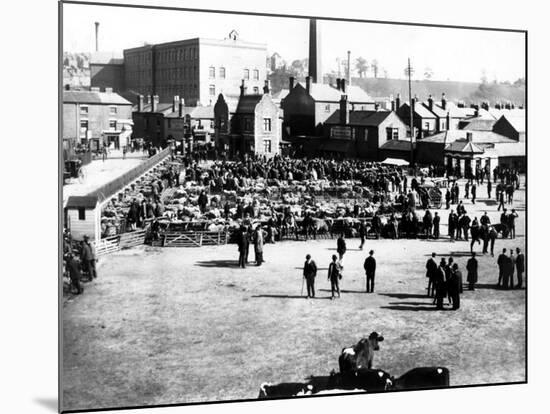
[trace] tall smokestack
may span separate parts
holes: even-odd
[[[323,83],[321,64],[321,54],[320,47],[321,41],[316,19],[309,19],[309,53],[308,70],[308,74],[314,83]]]
[[[99,22],[95,22],[95,51],[98,52],[99,48],[98,42],[99,26]]]
[[[351,53],[349,50],[347,53],[347,79],[348,89],[351,85]]]

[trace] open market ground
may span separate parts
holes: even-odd
[[[459,311],[433,311],[432,299],[426,297],[425,263],[432,251],[446,257],[453,256],[466,278],[465,265],[469,255],[469,242],[411,240],[367,240],[363,251],[358,251],[359,239],[348,239],[341,299],[330,301],[330,286],[326,274],[331,255],[335,253],[336,240],[285,242],[265,246],[263,266],[238,269],[236,245],[195,248],[154,248],[144,246],[123,251],[101,258],[98,264],[99,279],[87,284],[83,295],[63,298],[63,409],[78,409],[256,398],[262,381],[285,382],[302,381],[311,375],[322,376],[338,368],[338,357],[342,348],[353,344],[374,330],[386,337],[375,357],[374,366],[397,376],[415,367],[441,365],[450,369],[452,385],[525,381],[525,290],[499,290],[494,286],[498,278],[496,258],[503,248],[525,248],[524,191],[520,189],[515,196],[519,215],[516,239],[496,240],[495,257],[479,255],[479,283],[476,292],[464,291]],[[301,295],[301,268],[307,252],[312,255],[319,268],[316,284],[317,299],[304,299]],[[366,295],[363,262],[370,248],[374,250],[377,263],[375,293]],[[475,206],[464,202],[471,217],[487,210],[493,222],[499,222],[495,203],[481,199]],[[443,224],[441,231],[446,236],[447,210],[440,210]],[[477,195],[485,196],[484,188]]]

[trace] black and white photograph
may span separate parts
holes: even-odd
[[[302,399],[325,395],[392,393],[405,390],[431,390],[424,398],[448,388],[527,383],[527,161],[527,31],[519,28],[458,26],[363,20],[350,11],[344,16],[293,15],[168,8],[159,7],[61,2],[59,28],[59,209],[60,213],[59,290],[59,409],[64,412],[275,399]]]

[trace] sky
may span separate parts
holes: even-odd
[[[318,22],[321,38],[321,50],[323,73],[337,69],[337,58],[345,59],[350,50],[352,63],[360,55],[369,62],[376,58],[381,69],[385,69],[389,78],[402,78],[409,56],[417,79],[422,79],[427,67],[433,72],[433,80],[450,80],[478,82],[484,72],[489,81],[512,81],[525,76],[525,41],[523,33],[442,28],[322,20]],[[113,51],[122,53],[123,49],[142,45],[146,42],[151,44],[197,37],[224,39],[233,28],[237,30],[242,40],[267,44],[268,53],[278,52],[287,62],[308,57],[309,21],[302,18],[286,18],[178,11],[172,11],[71,4],[63,4],[63,51],[78,52],[92,52],[95,48],[95,22],[100,22],[99,51]],[[380,69],[379,76],[384,75]]]

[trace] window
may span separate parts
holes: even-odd
[[[80,123],[80,137],[82,138],[86,138],[86,136],[88,129],[88,120],[81,120]]]
[[[219,76],[221,79],[225,79],[226,75],[226,71],[224,67],[220,67],[219,70]]]
[[[271,130],[271,118],[265,118],[264,117],[263,122],[264,131],[270,132]]]
[[[252,125],[251,120],[250,118],[245,118],[244,121],[244,130],[246,131],[250,131],[252,129]]]
[[[399,129],[397,128],[387,127],[389,128],[386,128],[387,137],[386,137],[388,141],[391,140],[398,140],[399,138]]]
[[[249,71],[248,69],[244,69],[244,74],[243,76],[245,80],[249,80],[250,76]]]
[[[116,124],[117,124],[116,120],[110,120],[109,123],[109,129],[112,130],[116,130]]]
[[[441,129],[444,130],[446,129],[446,125],[445,121],[442,121],[441,124]]]
[[[167,125],[168,129],[171,129],[172,128],[171,123],[171,119],[168,119],[167,121]]]
[[[215,96],[215,85],[209,85],[209,95],[211,96]]]
[[[259,88],[257,87],[253,87],[253,93],[255,94],[259,94]]]
[[[430,124],[429,122],[425,122],[425,126],[424,124],[425,130],[430,130]]]
[[[326,113],[330,113],[331,108],[330,104],[326,104],[325,107],[325,111]]]
[[[86,219],[85,208],[83,207],[79,207],[78,210],[78,219],[80,220],[84,220]]]
[[[253,69],[253,79],[255,80],[259,80],[259,70],[255,69],[254,71]]]
[[[81,105],[80,108],[80,114],[83,115],[88,115],[88,106],[86,105]]]
[[[267,153],[271,153],[271,140],[263,140],[264,152]]]
[[[109,111],[110,115],[116,115],[117,113],[117,107],[112,106],[112,107],[109,108]]]
[[[210,68],[209,66],[209,78],[213,79],[214,77],[215,79],[215,67],[211,66]]]

